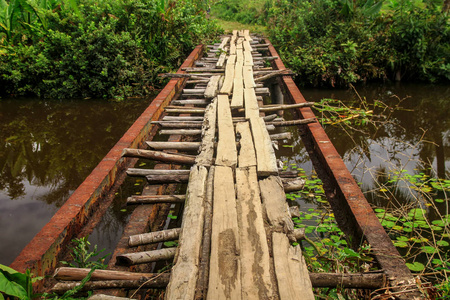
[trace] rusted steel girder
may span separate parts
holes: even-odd
[[[10,266],[20,272],[25,272],[28,268],[36,276],[46,275],[53,271],[60,256],[70,241],[80,231],[109,192],[116,180],[136,159],[122,158],[121,153],[124,148],[137,148],[143,145],[155,125],[150,122],[158,120],[167,105],[180,90],[187,78],[176,78],[170,80],[166,86],[157,96],[143,113],[96,167],[52,218],[22,251]],[[183,73],[182,68],[191,67],[196,59],[201,56],[204,47],[200,44],[192,52],[180,68],[177,73]]]
[[[372,252],[380,266],[385,271],[392,286],[404,286],[407,290],[416,289],[416,285],[413,277],[404,260],[399,253],[376,216],[361,190],[348,170],[339,154],[325,132],[320,123],[316,122],[304,126],[305,131],[302,139],[314,165],[316,171],[323,182],[326,194],[340,228],[350,239],[355,246],[360,245],[364,238],[371,246]],[[307,102],[290,76],[283,76],[280,80],[290,100],[295,103],[303,103]],[[302,119],[316,118],[310,107],[296,109]],[[280,70],[286,69],[282,61],[278,58],[273,63],[276,68]],[[271,56],[279,56],[272,44],[266,38]],[[415,297],[420,297],[420,293],[410,293],[406,296],[409,300]]]

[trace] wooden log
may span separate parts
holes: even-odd
[[[209,170],[208,175],[206,186],[206,198],[204,204],[204,214],[205,218],[204,219],[203,238],[200,259],[199,270],[199,274],[194,299],[198,300],[207,298],[206,297],[208,285],[209,271],[209,266],[211,246],[212,223],[213,205],[213,199],[215,166],[211,166]]]
[[[234,78],[235,66],[234,64],[229,64],[227,63],[225,70],[225,77],[224,82],[220,91],[221,94],[225,94],[230,95],[232,91]]]
[[[202,140],[199,154],[195,160],[198,165],[208,166],[212,165],[214,153],[216,132],[217,116],[217,98],[214,98],[210,105],[206,109],[205,113],[204,122],[202,126]]]
[[[187,136],[200,135],[202,132],[202,130],[198,129],[175,129],[171,130],[160,130],[159,134],[162,135],[183,135]]]
[[[269,134],[265,127],[265,124],[262,118],[256,117],[250,118],[250,123],[256,154],[257,162],[257,166],[258,176],[278,175],[278,170],[275,153],[272,144]]]
[[[279,140],[292,139],[292,133],[290,132],[286,132],[284,133],[274,134],[270,135],[270,139],[273,140]]]
[[[174,163],[181,164],[193,164],[195,161],[195,157],[188,155],[174,154],[151,150],[146,150],[126,148],[122,151],[122,156],[125,157],[146,158],[158,161]]]
[[[202,99],[187,99],[185,100],[174,100],[170,103],[172,104],[177,105],[206,105],[210,103],[210,101]]]
[[[129,238],[128,245],[131,247],[148,244],[161,242],[174,240],[178,239],[179,236],[181,231],[181,228],[174,228],[172,229],[158,231],[130,236]]]
[[[355,273],[351,274],[341,273],[308,273],[313,287],[334,287],[370,289],[377,289],[386,286],[386,275],[381,272],[379,273]]]
[[[255,58],[255,60],[262,61],[271,61],[275,60],[279,58],[278,56],[263,56]]]
[[[277,176],[270,176],[259,181],[261,196],[267,216],[269,222],[273,230],[286,233],[286,234],[292,232],[294,228],[294,225],[290,216],[288,206],[286,202],[286,198],[285,193],[281,179]]]
[[[205,110],[202,108],[186,108],[182,109],[178,108],[177,109],[171,108],[166,108],[165,111],[167,113],[172,113],[189,114],[204,114]]]
[[[204,92],[204,96],[206,99],[210,99],[214,98],[217,94],[219,82],[221,76],[219,75],[215,75],[217,76],[212,76]]]
[[[132,253],[119,255],[116,258],[116,265],[120,265],[129,266],[138,264],[142,264],[156,261],[169,260],[173,259],[176,251],[176,247],[172,247],[170,248],[165,248],[158,250],[149,251]]]
[[[306,107],[310,107],[314,105],[314,103],[312,102],[309,102],[305,103],[292,104],[274,105],[270,105],[264,106],[260,108],[261,111],[266,112],[282,110],[290,109],[295,108]]]
[[[139,280],[143,278],[149,279],[162,274],[152,273],[141,273],[121,271],[103,270],[98,269],[94,271],[91,275],[90,281],[120,280]],[[88,275],[91,270],[90,268],[81,268],[65,267],[61,267],[56,269],[53,275],[53,278],[60,281],[81,281]]]
[[[170,274],[158,274],[154,279],[144,280],[146,279],[136,280],[119,280],[97,281],[87,282],[80,291],[89,291],[103,289],[120,289],[118,288],[135,289],[140,287],[143,288],[162,288],[166,287]],[[50,290],[57,294],[62,294],[77,287],[82,283],[79,282],[59,282]]]
[[[134,195],[132,196],[127,198],[127,205],[144,204],[166,203],[183,203],[185,200],[185,195]]]
[[[96,294],[88,298],[88,300],[123,300],[130,299],[132,298],[119,297],[107,295],[100,294]]]
[[[190,72],[195,72],[202,73],[200,72],[207,73],[223,73],[223,69],[207,68],[189,67],[185,68],[182,68],[183,71]]]
[[[210,81],[206,79],[200,79],[198,80],[190,80],[186,81],[186,84],[195,84],[204,83],[206,84]]]
[[[226,57],[226,53],[221,53],[218,60],[216,64],[216,68],[223,69],[225,62]]]
[[[175,121],[154,121],[151,123],[156,124],[157,124],[164,128],[184,129],[194,129],[201,128],[202,126],[202,122],[200,121],[183,121],[179,122]]]
[[[169,170],[161,169],[146,169],[132,168],[128,168],[126,172],[128,176],[139,176],[160,175],[174,176],[183,175],[189,175],[190,170],[182,170],[178,169],[174,170],[170,169]]]
[[[206,168],[202,166],[193,166],[191,170],[183,218],[182,231],[179,238],[179,244],[175,264],[171,272],[170,281],[166,290],[166,299],[193,299],[195,294],[195,289],[198,277],[200,257],[204,220],[204,203],[206,196],[206,181],[208,172]]]
[[[236,133],[240,135],[240,149],[238,157],[238,167],[242,168],[243,167],[247,167],[256,166],[257,164],[255,151],[251,132],[250,127],[248,122],[241,122],[236,124]]]
[[[238,220],[241,244],[240,249],[241,272],[242,296],[243,299],[273,299],[276,294],[276,283],[272,280],[270,272],[270,259],[269,250],[266,233],[264,226],[264,222],[257,176],[255,167],[247,168],[236,168],[237,211],[239,216]]]
[[[184,90],[183,88],[183,94],[189,95],[200,94],[201,94],[205,92],[205,89],[203,88],[199,88],[189,89],[185,88]],[[217,76],[221,76],[219,75],[215,75],[210,78]]]
[[[294,228],[294,230],[286,236],[288,236],[288,237],[291,242],[295,242],[306,239],[305,238],[305,228]]]
[[[187,111],[194,108],[191,107],[181,106],[172,105],[168,105],[167,107],[166,105],[166,109],[177,109],[183,111],[183,113]],[[199,110],[205,111],[205,108],[199,107],[197,107],[195,108],[194,109]]]
[[[306,263],[305,262],[299,245],[292,247],[290,244],[288,239],[285,234],[277,232],[273,232],[272,236],[274,264],[275,266],[275,272],[279,288],[280,300],[296,299],[300,294],[302,299],[309,299],[314,300],[314,295],[312,289],[312,285],[309,276]]]
[[[222,166],[235,167],[237,163],[237,152],[235,139],[235,135],[231,112],[230,107],[229,99],[227,95],[218,95],[218,105],[217,109],[218,123],[218,141],[215,165]]]
[[[166,116],[161,120],[166,121],[203,121],[204,116]]]
[[[212,228],[210,270],[209,277],[209,284],[207,298],[211,300],[222,299],[241,299],[241,287],[240,268],[240,259],[239,261],[240,245],[236,206],[236,199],[233,175],[233,171],[230,167],[216,166],[215,170],[214,181],[213,224]]]
[[[157,150],[170,150],[189,151],[197,151],[199,148],[201,144],[200,142],[161,142],[147,141],[146,143],[150,149]]]
[[[245,114],[245,119],[255,119],[259,118],[259,108],[258,103],[256,97],[255,90],[252,88],[245,88],[244,91]]]
[[[317,121],[316,118],[310,118],[306,119],[302,119],[287,121],[276,121],[265,123],[268,124],[276,126],[274,127],[288,126],[292,126],[303,125],[313,123]]]
[[[288,178],[281,178],[282,181],[285,193],[287,193],[299,191],[303,189],[305,184],[305,180],[301,178],[294,178],[296,179]]]
[[[189,175],[148,175],[147,177],[146,175],[147,182],[150,184],[160,184],[179,183],[184,183],[188,181],[189,179]]]
[[[299,218],[301,214],[300,215],[300,211],[298,206],[290,206],[289,208],[289,212],[291,216],[291,217],[295,217]]]
[[[286,69],[282,70],[277,70],[270,73],[257,78],[255,78],[255,82],[260,82],[268,80],[275,77],[280,76],[295,75],[289,70]]]
[[[263,96],[270,96],[270,92],[269,88],[255,88],[255,91],[256,95]]]

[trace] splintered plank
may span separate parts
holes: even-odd
[[[290,233],[294,228],[294,226],[290,216],[288,204],[287,203],[282,181],[279,176],[270,176],[266,178],[259,181],[259,184],[261,192],[261,196],[267,215],[269,223],[273,229],[277,231],[281,231],[285,233]]]
[[[238,167],[242,168],[243,167],[257,166],[255,151],[251,132],[250,127],[248,122],[240,122],[236,124],[236,131],[240,136],[240,147],[238,159]]]
[[[245,119],[259,118],[259,109],[255,91],[253,88],[245,88],[244,91],[245,114]]]
[[[239,259],[240,245],[236,206],[236,199],[232,169],[228,167],[217,166],[215,169],[214,186],[213,221],[211,243],[211,250],[209,283],[207,299],[213,300],[222,299],[241,299],[241,290],[240,263]]]
[[[229,99],[227,95],[218,95],[218,106],[217,110],[218,122],[218,141],[216,159],[215,164],[221,166],[225,166],[232,167],[236,166],[237,160],[237,152],[235,140],[235,136],[234,129],[230,107]]]
[[[244,38],[248,41],[250,42],[254,40],[250,37],[250,33],[249,30],[244,30]]]
[[[235,65],[237,57],[237,56],[235,53],[234,55],[230,55],[227,60],[227,64],[234,65]]]
[[[274,262],[275,268],[275,272],[279,288],[280,300],[298,299],[300,294],[302,299],[308,300],[309,299],[314,300],[314,295],[312,291],[312,286],[305,261],[302,255],[299,245],[292,247],[286,235],[282,233],[274,232],[272,236]]]
[[[222,41],[218,48],[220,50],[224,50],[225,47],[230,39],[230,37],[224,37]]]
[[[240,63],[239,62],[243,65],[244,60],[244,56],[243,51],[242,49],[237,49],[236,52],[236,63]]]
[[[251,51],[246,51],[248,50],[244,51],[244,65],[247,66],[252,66],[254,65]]]
[[[253,70],[251,66],[248,66],[244,65],[243,68],[243,76],[244,84],[245,88],[252,88],[256,87],[256,85],[254,81]]]
[[[243,42],[243,47],[244,51],[252,52],[253,50],[251,46],[249,41],[245,39]]]
[[[243,49],[244,38],[240,37],[239,39],[238,37],[236,44],[237,50],[242,49]]]
[[[215,97],[217,94],[219,82],[221,76],[220,75],[216,75],[211,77],[210,81],[209,81],[204,93],[204,97],[207,99],[211,99]]]
[[[236,38],[237,37],[233,36],[230,41],[230,51],[229,49],[230,55],[236,54]]]
[[[278,169],[276,161],[276,158],[272,144],[269,134],[266,128],[264,120],[258,117],[256,118],[250,118],[250,122],[253,139],[255,146],[256,153],[257,163],[258,176],[278,175]]]
[[[200,148],[200,153],[196,156],[195,162],[200,165],[209,166],[213,163],[214,148],[215,136],[216,132],[217,108],[217,98],[214,98],[211,103],[206,109],[205,114],[204,120],[202,128],[202,140]]]
[[[220,55],[218,60],[216,64],[216,68],[218,68],[222,69],[224,66],[225,61],[226,57],[226,53],[221,53],[221,55]]]
[[[221,94],[225,94],[230,95],[232,90],[234,78],[235,65],[233,64],[229,64],[227,63],[225,70],[225,77],[224,82],[220,91]]]
[[[206,193],[206,181],[208,170],[202,166],[193,166],[190,174],[186,200],[183,216],[182,230],[179,237],[179,245],[177,251],[176,262],[172,269],[169,283],[166,292],[166,299],[193,299],[198,276],[199,259],[203,233],[204,213],[204,204]]]
[[[238,210],[238,221],[240,231],[241,265],[241,273],[242,295],[242,299],[274,299],[276,285],[272,282],[270,272],[270,264],[269,247],[267,243],[267,237],[265,232],[263,215],[256,171],[256,167],[248,168],[236,168],[236,183]]]

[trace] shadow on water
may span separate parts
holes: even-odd
[[[99,100],[44,101],[36,99],[16,100],[1,99],[0,104],[0,229],[0,263],[9,265],[21,250],[50,219],[126,131],[148,105],[148,100],[130,100],[122,102],[110,102]],[[124,218],[120,209],[113,209],[110,213],[118,216],[110,216],[108,224],[120,232],[120,224]]]

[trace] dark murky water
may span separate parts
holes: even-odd
[[[131,100],[119,103],[100,100],[45,101],[36,99],[26,100],[19,99],[11,100],[0,99],[0,264],[10,264],[23,248],[48,221],[82,182],[149,104],[149,100]],[[105,237],[113,243],[117,238],[108,236],[111,231],[121,232],[120,222],[107,220],[124,218],[119,207],[110,210],[103,223]]]
[[[34,100],[0,100],[0,229],[0,264],[10,264],[21,250],[46,223],[148,105],[148,101],[134,100],[117,103],[101,101],[69,101],[61,102]],[[366,98],[370,104],[376,99],[393,108],[397,105],[403,109],[386,111],[389,115],[388,122],[379,122],[379,127],[369,127],[362,130],[348,130],[338,126],[326,126],[327,133],[357,181],[362,182],[362,187],[370,201],[378,205],[384,205],[384,199],[371,194],[370,190],[376,186],[380,172],[387,173],[392,170],[401,168],[412,174],[424,171],[433,176],[450,177],[450,165],[450,86],[418,85],[374,86],[356,87],[360,97]],[[122,227],[129,214],[120,204],[115,203],[91,235],[90,242],[111,252],[122,232]],[[290,128],[296,138],[277,151],[287,165],[311,171],[312,167],[295,128]],[[321,90],[301,89],[307,101],[318,101],[323,98],[335,98],[358,107],[358,97],[353,90]],[[142,187],[134,181],[119,191],[125,197],[138,192]],[[301,209],[315,208],[315,204],[301,201]],[[428,169],[420,161],[430,162],[432,169]]]

